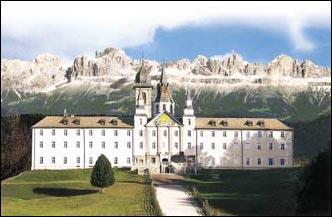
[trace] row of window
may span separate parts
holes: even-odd
[[[56,163],[56,159],[55,157],[51,157],[51,163],[54,164]],[[118,164],[118,157],[114,157],[113,163],[116,164]],[[63,160],[63,164],[67,164],[68,161],[66,156],[65,158],[64,156]],[[81,158],[79,157],[76,158],[76,163],[79,164],[80,164],[81,160]],[[90,165],[93,164],[93,158],[91,157],[89,157],[89,163]],[[44,162],[44,157],[40,157],[40,164],[43,164]],[[131,163],[131,159],[129,156],[127,159],[127,164],[130,164]]]
[[[192,136],[192,131],[190,130],[187,131],[187,136],[190,137]],[[257,133],[257,137],[262,137],[262,131],[258,131]],[[270,137],[268,138],[273,138],[273,133],[274,132],[270,131],[268,136]],[[234,131],[234,137],[238,137],[239,136],[238,131]],[[282,131],[280,135],[282,139],[283,138],[285,137],[285,132]],[[250,131],[246,131],[246,137],[249,138],[250,138]],[[200,137],[203,137],[204,135],[204,131],[199,131]],[[152,136],[155,137],[156,135],[156,130],[152,130]],[[178,130],[175,130],[174,132],[174,136],[177,137],[178,137]],[[211,131],[211,137],[215,137],[215,131]],[[223,137],[227,137],[227,131],[223,131]],[[167,130],[164,130],[163,132],[163,136],[167,136]],[[139,133],[140,136],[143,136],[143,130],[140,130]]]
[[[80,148],[80,141],[76,141],[76,148]],[[101,146],[104,150],[105,148],[105,141],[102,141],[101,144]],[[66,141],[64,141],[64,148],[68,148],[68,142]],[[55,148],[56,145],[54,140],[53,142],[52,140],[51,147],[54,148]],[[89,143],[89,148],[93,148],[93,143],[91,140]],[[118,149],[118,142],[114,142],[114,148]],[[40,141],[40,146],[38,147],[43,148],[44,146],[44,145],[43,141]],[[131,142],[127,142],[127,148],[131,148]]]
[[[76,130],[76,135],[79,136],[80,136],[81,130],[79,129]],[[67,129],[64,129],[64,136],[67,136],[68,134]],[[43,129],[40,129],[39,133],[41,137],[42,135],[43,137]],[[54,135],[55,137],[55,129],[52,129],[51,133],[53,137]],[[101,136],[105,136],[105,130],[101,130]],[[118,130],[114,130],[114,136],[118,136]],[[93,130],[89,130],[89,136],[92,136],[93,134]],[[131,135],[131,131],[129,130],[127,130],[127,136],[130,136]]]
[[[269,158],[268,160],[268,164],[269,166],[273,166],[274,164],[274,160],[273,158]],[[257,158],[257,162],[256,160],[258,167],[260,165],[262,165],[262,160],[261,158]],[[285,159],[281,158],[279,162],[280,162],[280,166],[284,166],[285,164]],[[251,165],[251,163],[250,158],[246,158],[246,165]]]
[[[262,137],[262,131],[258,131],[257,133],[257,137]],[[188,130],[187,132],[187,136],[191,137],[192,133],[191,130]],[[270,131],[268,136],[270,137],[268,138],[273,138],[273,133],[274,132]],[[246,131],[246,137],[249,138],[250,138],[250,131]],[[285,132],[281,131],[281,135],[280,133],[281,138],[284,138],[285,136]],[[175,130],[173,135],[177,137],[179,133],[177,132],[179,131]],[[80,131],[78,128],[76,131],[76,135],[79,136],[80,136]],[[152,132],[152,136],[155,137],[156,135],[156,130],[153,130]],[[118,136],[118,130],[114,130],[114,136]],[[215,137],[215,131],[211,131],[211,137]],[[227,137],[227,131],[223,131],[223,137]],[[238,137],[238,131],[234,131],[234,137]],[[105,130],[101,130],[101,135],[104,136],[105,136]],[[89,130],[89,136],[91,136],[93,135],[93,131],[91,130]],[[127,136],[129,136],[131,135],[131,131],[129,130],[127,130]],[[64,136],[67,136],[67,129],[64,129]],[[140,136],[143,136],[143,130],[140,130],[139,133]],[[164,136],[167,136],[167,130],[164,130],[163,133]],[[204,132],[202,131],[200,131],[200,136],[202,137],[204,136]],[[43,136],[43,129],[40,129],[40,135]],[[55,136],[55,129],[52,129],[52,135]]]

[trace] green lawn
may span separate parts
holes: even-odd
[[[192,176],[187,179],[189,186],[195,186],[198,192],[198,198],[202,201],[207,200],[213,212],[219,215],[294,215],[298,190],[298,176],[301,172],[301,168],[293,168],[291,169],[279,169],[252,171],[230,170],[203,170],[196,176]]]
[[[103,194],[99,193],[96,188],[92,187],[89,182],[92,169],[85,170],[39,171],[27,171],[16,177],[11,178],[1,182],[1,215],[156,215],[160,214],[154,198],[153,191],[150,185],[147,177],[131,174],[124,170],[119,170],[115,169],[115,175],[116,181],[114,185],[105,189]]]

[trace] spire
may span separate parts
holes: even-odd
[[[163,59],[161,71],[161,75],[160,82],[161,84],[166,83],[167,83],[166,74],[164,68],[164,59]]]
[[[67,115],[66,106],[64,109],[63,116],[66,117],[67,117]]]

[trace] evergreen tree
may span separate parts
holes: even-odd
[[[108,187],[114,184],[115,180],[111,164],[105,155],[101,154],[103,155],[100,155],[96,163],[93,168],[90,181],[91,185],[96,187],[100,188],[100,191],[103,192],[103,188]]]

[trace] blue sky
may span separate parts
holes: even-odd
[[[222,55],[234,51],[240,54],[246,60],[250,62],[258,62],[267,63],[280,54],[286,54],[301,60],[306,59],[310,59],[316,63],[325,66],[331,66],[331,28],[309,28],[304,31],[315,45],[315,49],[308,51],[299,51],[294,49],[292,43],[287,36],[281,33],[268,31],[261,29],[239,25],[209,25],[204,27],[190,26],[185,26],[171,30],[167,30],[163,28],[158,28],[152,42],[131,48],[124,48],[127,54],[135,58],[140,58],[143,51],[145,57],[160,61],[164,58],[167,60],[174,60],[182,58],[194,59],[198,55],[212,56],[217,55]]]
[[[108,47],[122,48],[131,58],[140,58],[143,51],[146,58],[159,61],[163,59],[167,61],[182,58],[187,58],[191,60],[200,54],[208,57],[218,55],[224,55],[234,51],[238,53],[247,61],[267,63],[280,54],[286,54],[301,60],[309,59],[318,64],[331,67],[331,2],[203,2],[82,2],[78,4],[74,2],[1,2],[1,58],[15,58],[25,60],[33,60],[38,54],[47,53],[58,55],[71,62],[75,56],[82,55],[93,57],[96,50],[103,50]]]

